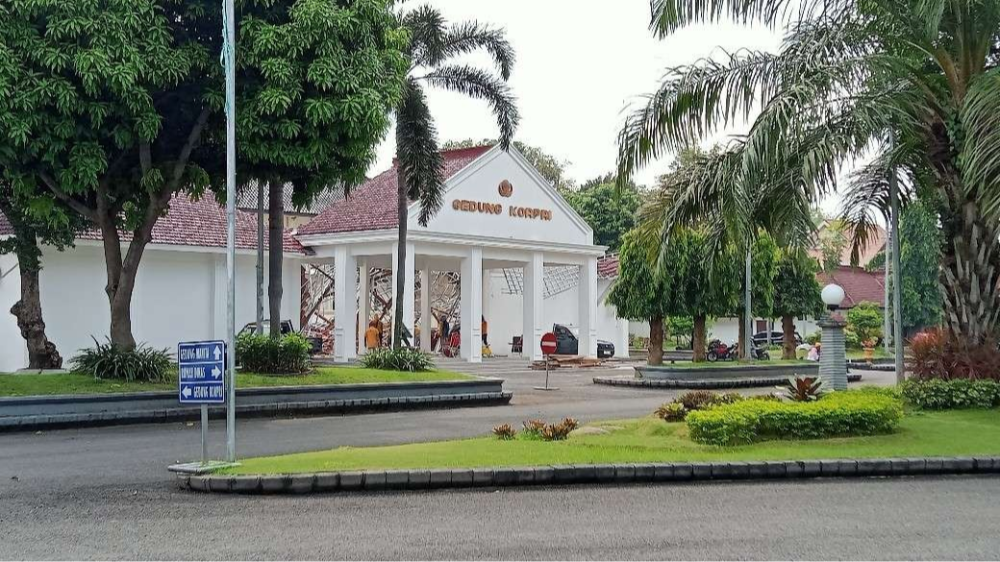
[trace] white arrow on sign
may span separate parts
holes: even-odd
[[[211,372],[212,376],[217,379],[221,378],[222,375],[222,371],[217,367],[213,367],[213,368]]]
[[[188,398],[191,396],[192,392],[190,387],[185,387],[181,393],[184,398]]]
[[[222,352],[219,346],[215,346],[217,347],[214,350],[214,357],[217,362],[220,358],[222,354]]]

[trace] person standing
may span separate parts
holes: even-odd
[[[380,339],[380,333],[377,324],[379,323],[375,320],[371,320],[365,332],[365,339],[366,349],[370,351],[380,347],[381,342]]]

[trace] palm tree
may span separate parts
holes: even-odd
[[[473,21],[448,26],[438,10],[427,5],[400,15],[401,25],[411,33],[411,40],[408,51],[411,63],[402,100],[396,112],[396,128],[398,175],[398,264],[405,264],[408,209],[410,200],[420,201],[419,223],[424,226],[441,207],[443,200],[443,161],[439,152],[436,131],[424,92],[424,86],[437,87],[487,101],[496,116],[500,132],[499,144],[504,150],[508,150],[520,117],[507,83],[516,56],[503,31],[490,28]],[[405,276],[413,273],[401,267],[396,277],[394,316],[393,348],[401,346]],[[480,50],[488,52],[500,75],[470,66],[450,63],[452,58]]]
[[[786,36],[778,53],[742,50],[726,57],[668,69],[663,85],[627,120],[620,137],[619,176],[626,180],[633,170],[664,153],[680,149],[726,127],[752,118],[752,126],[733,156],[730,179],[780,197],[813,202],[837,188],[836,176],[841,166],[871,154],[870,162],[853,172],[846,188],[847,216],[852,219],[861,246],[870,238],[873,211],[885,211],[889,179],[902,175],[904,191],[919,191],[936,201],[945,240],[941,264],[946,326],[953,334],[970,343],[980,343],[994,333],[1000,321],[1000,298],[996,289],[1000,269],[1000,85],[1000,0],[653,0],[651,28],[662,37],[692,23],[730,18],[740,22],[785,27]],[[740,225],[749,226],[748,208],[733,204]]]

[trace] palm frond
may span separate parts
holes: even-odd
[[[407,12],[400,17],[400,24],[410,31],[410,54],[413,62],[419,64],[423,61],[438,58],[444,49],[444,42],[447,31],[447,24],[441,12],[429,5],[423,5],[413,10]]]
[[[504,31],[485,26],[475,21],[454,24],[446,33],[442,42],[442,47],[439,57],[420,62],[426,66],[439,66],[452,57],[473,52],[482,49],[489,53],[501,77],[505,81],[509,80],[516,57],[514,49],[508,41]]]
[[[668,35],[680,28],[696,23],[712,23],[727,19],[742,24],[757,22],[773,27],[794,17],[801,20],[809,16],[844,12],[855,4],[855,0],[651,0],[652,16],[650,27],[661,37]]]
[[[900,170],[897,164],[906,148],[891,150],[885,148],[872,161],[857,169],[849,176],[842,203],[840,219],[851,243],[851,264],[858,264],[862,253],[877,239],[880,217],[883,224],[888,224],[890,212],[889,185],[890,174],[896,174],[901,206],[909,202],[912,184],[904,170]]]
[[[976,78],[970,87],[961,110],[961,120],[965,127],[966,137],[960,164],[964,175],[966,196],[973,198],[981,198],[985,214],[1000,219],[1000,192],[997,188],[1000,183],[1000,68],[996,68]]]
[[[407,82],[403,100],[397,112],[396,136],[398,166],[410,200],[420,201],[420,211],[419,222],[423,227],[442,206],[444,185],[443,174],[443,159],[438,149],[436,129],[423,90],[418,82],[411,78]]]
[[[490,105],[496,117],[500,132],[499,143],[504,150],[508,149],[520,120],[514,97],[506,83],[487,72],[470,66],[455,66],[450,65],[439,67],[421,78],[430,85],[461,93],[473,98],[486,100]]]

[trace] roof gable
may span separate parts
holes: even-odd
[[[513,146],[508,152],[494,147],[446,181],[443,207],[423,228],[416,223],[420,205],[414,204],[410,207],[411,230],[444,234],[583,245],[593,245],[593,230],[562,197]]]
[[[345,198],[335,202],[307,224],[298,229],[297,235],[304,236],[342,233],[375,230],[395,229],[398,225],[397,207],[398,175],[398,166],[395,162],[392,167],[370,179],[354,190]],[[481,156],[490,150],[491,146],[480,146],[471,148],[443,151],[444,176],[446,181],[464,169]]]

